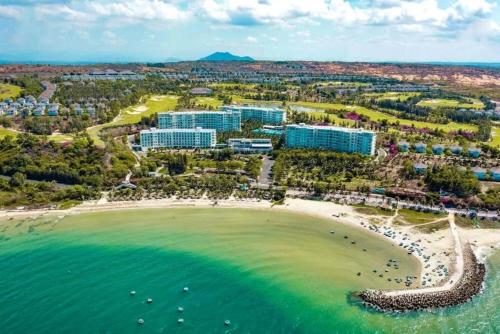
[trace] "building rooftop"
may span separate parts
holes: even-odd
[[[178,128],[167,129],[151,128],[146,130],[142,130],[141,133],[151,133],[170,132],[177,132],[179,133],[186,132],[186,133],[195,131],[198,132],[214,132],[215,134],[216,130],[214,129],[206,129],[198,127],[197,128],[177,129]]]
[[[427,165],[422,163],[415,163],[414,162],[413,167],[419,169],[423,169],[427,168]]]
[[[272,111],[278,111],[285,112],[285,110],[283,109],[278,108],[274,107],[263,107],[259,106],[241,105],[231,105],[229,106],[222,106],[221,109],[224,108],[238,109],[249,110],[253,110]]]
[[[188,110],[184,111],[172,111],[160,112],[159,111],[158,116],[163,115],[171,115],[190,114],[226,114],[235,112],[233,111],[221,111],[223,110],[215,111],[209,111],[191,110]]]
[[[310,129],[323,130],[333,130],[347,132],[358,133],[362,132],[375,134],[375,132],[370,130],[366,130],[362,128],[352,128],[333,126],[308,125],[303,123],[298,123],[300,124],[293,124],[287,125],[287,129],[289,127],[297,127]]]

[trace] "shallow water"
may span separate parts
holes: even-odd
[[[0,222],[0,333],[475,333],[497,333],[500,327],[500,252],[490,258],[486,292],[471,303],[450,309],[431,312],[388,315],[367,310],[349,299],[349,292],[371,287],[394,288],[400,286],[386,278],[415,274],[418,269],[416,260],[389,244],[361,230],[306,216],[265,211],[226,209],[167,209],[99,213],[21,221]],[[384,270],[389,257],[400,261],[400,268],[384,274],[384,279],[372,273],[372,269]],[[146,321],[142,326],[135,324],[140,317]],[[186,321],[181,325],[176,324],[179,316]],[[186,310],[181,314],[176,311],[179,305]],[[136,296],[129,296],[129,290],[137,290]],[[154,299],[152,305],[144,302],[150,297]],[[226,319],[231,321],[231,326],[223,326]],[[181,291],[184,286],[189,286],[189,292]]]

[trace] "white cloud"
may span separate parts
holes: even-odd
[[[490,17],[498,0],[450,0],[444,4],[441,0],[366,0],[359,2],[351,2],[347,0],[194,0],[68,0],[63,3],[48,0],[41,3],[29,1],[33,6],[38,20],[47,20],[49,16],[54,22],[63,21],[81,25],[104,23],[105,29],[113,29],[143,21],[153,21],[157,23],[182,21],[191,18],[195,20],[217,22],[209,28],[219,29],[260,25],[278,25],[282,27],[296,27],[306,25],[309,29],[314,24],[320,24],[326,21],[335,24],[335,28],[372,25],[381,26],[393,26],[399,32],[454,34],[458,31],[463,31],[476,22]],[[0,16],[20,17],[25,7],[0,5]],[[296,37],[306,39],[311,36],[307,30],[295,32]]]
[[[81,11],[71,7],[69,5],[51,4],[45,5],[39,5],[35,7],[35,12],[38,20],[47,20],[48,17],[57,17],[65,21],[69,21],[75,24],[86,24],[90,22],[95,20],[95,17],[85,11]]]
[[[0,17],[4,17],[15,18],[20,18],[22,14],[22,10],[19,8],[15,6],[6,6],[0,5]]]
[[[312,22],[319,20],[332,21],[340,25],[401,25],[403,30],[409,28],[413,31],[423,30],[427,25],[437,29],[453,29],[490,15],[496,3],[485,0],[454,0],[445,7],[436,0],[371,0],[366,7],[357,6],[346,0],[291,0],[287,1],[277,0],[268,0],[264,1],[256,0],[200,0],[198,6],[201,12],[216,22],[233,25],[253,25],[272,24],[285,25],[297,20],[308,20]]]
[[[99,1],[90,1],[86,4],[95,15],[105,17],[119,17],[133,19],[171,21],[185,19],[190,13],[186,10],[182,10],[173,4],[158,0],[115,0],[114,2],[106,3]]]
[[[258,39],[257,38],[252,36],[248,36],[246,39],[247,42],[252,43],[257,43],[258,41]]]

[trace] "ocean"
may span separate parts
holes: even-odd
[[[366,309],[350,296],[352,292],[367,288],[398,288],[398,284],[386,278],[418,274],[418,262],[403,251],[364,231],[329,221],[292,213],[242,209],[205,209],[185,208],[116,211],[0,222],[0,333],[19,333],[498,333],[500,329],[500,252],[489,258],[487,286],[485,292],[470,303],[449,309],[401,314],[385,314]],[[398,261],[400,269],[391,271],[381,278],[371,270],[384,270],[389,258]],[[144,319],[144,325],[137,324],[138,319]]]

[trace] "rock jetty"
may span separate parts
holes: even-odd
[[[446,307],[458,305],[467,302],[474,296],[481,292],[485,276],[485,264],[478,262],[476,257],[469,244],[463,246],[463,263],[464,267],[463,274],[455,284],[447,286],[443,286],[442,290],[429,292],[425,291],[411,290],[407,292],[403,290],[396,293],[393,291],[369,290],[362,291],[359,296],[363,301],[366,306],[372,307],[382,311],[390,311],[397,312],[412,311]]]

